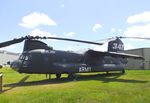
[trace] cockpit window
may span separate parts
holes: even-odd
[[[27,56],[26,55],[24,60],[29,60],[29,57]]]
[[[31,59],[31,55],[25,54],[21,54],[23,55],[20,55],[19,59],[22,60],[26,60],[26,61]]]
[[[28,67],[29,64],[31,59],[31,55],[29,54],[25,54],[25,53],[21,55],[19,59],[22,61],[22,66],[24,67]]]
[[[20,55],[19,59],[22,60],[23,60],[24,56],[23,54],[21,55]]]

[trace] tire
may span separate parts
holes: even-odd
[[[72,74],[68,74],[68,79],[72,80],[75,79],[76,75],[75,77],[75,74],[71,73]]]
[[[125,74],[125,70],[123,69],[121,72],[121,74]]]
[[[57,75],[56,73],[56,78],[59,79],[61,78],[61,74],[59,72]]]

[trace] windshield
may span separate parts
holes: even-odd
[[[31,55],[23,53],[23,54],[20,55],[19,60],[25,60],[26,61],[31,59]]]
[[[22,53],[24,54],[20,55],[19,60],[22,61],[22,67],[28,67],[29,64],[31,59],[31,55],[26,53]]]

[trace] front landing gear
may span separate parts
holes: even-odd
[[[51,74],[46,74],[46,78],[51,79]]]
[[[121,72],[121,74],[125,74],[125,70],[124,68]]]
[[[61,78],[61,74],[59,72],[57,75],[56,73],[56,78],[59,79]]]

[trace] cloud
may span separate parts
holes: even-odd
[[[67,32],[69,33],[64,33],[66,37],[73,37],[75,34],[75,32]]]
[[[122,29],[117,29],[112,27],[111,29],[111,33],[117,33],[120,32],[118,33],[122,32]]]
[[[94,32],[97,32],[98,29],[102,28],[102,25],[100,24],[95,24],[92,29]]]
[[[19,23],[20,26],[24,26],[23,27],[32,29],[41,25],[45,25],[52,26],[56,25],[56,22],[50,18],[50,17],[43,13],[34,12],[28,15],[23,17],[21,23]]]
[[[125,32],[124,31],[125,36],[134,37],[150,37],[150,23],[143,25],[138,26],[140,25],[134,25],[130,27],[127,28]]]
[[[145,11],[145,12],[138,14],[128,17],[127,22],[130,23],[144,22],[150,22],[150,11]]]
[[[35,29],[28,34],[28,35],[33,36],[38,36],[45,37],[43,36],[50,37],[56,37],[56,35],[54,34],[52,34],[48,32],[39,30],[40,29]]]
[[[118,29],[118,32],[122,32],[122,29]]]
[[[64,8],[66,6],[63,4],[61,4],[61,8]]]
[[[150,37],[150,11],[145,11],[145,12],[131,16],[128,17],[127,22],[130,23],[132,24],[129,26],[129,28],[128,26],[124,32],[125,36],[132,37]],[[142,22],[142,24],[137,24],[135,23],[140,23],[138,22]]]
[[[116,31],[116,29],[115,28],[111,28],[111,32],[115,33]]]

